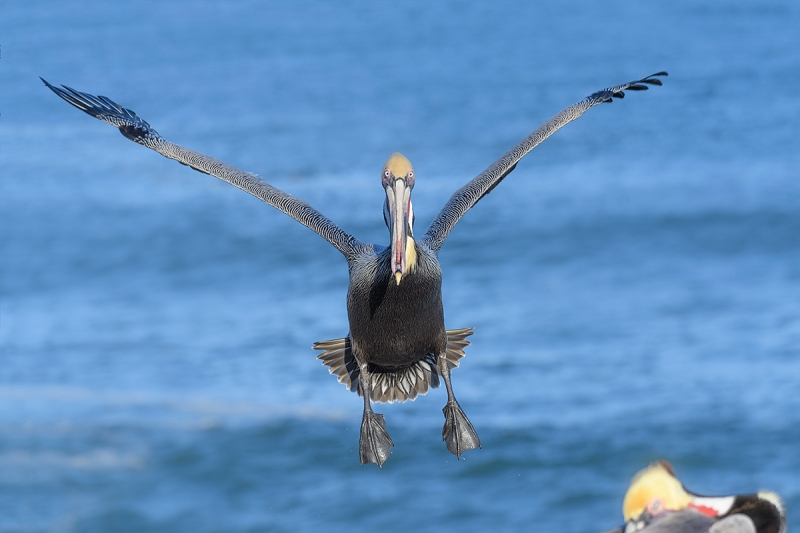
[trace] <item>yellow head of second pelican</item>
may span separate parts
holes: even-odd
[[[692,502],[693,496],[689,494],[675,475],[671,465],[665,461],[658,461],[639,472],[633,479],[624,499],[623,506],[623,514],[626,522],[638,519],[643,513],[647,512],[652,516],[657,516],[668,511],[676,511],[686,508]]]

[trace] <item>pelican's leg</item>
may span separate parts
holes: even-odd
[[[464,451],[475,448],[479,448],[481,444],[478,436],[470,422],[460,407],[453,393],[450,378],[450,371],[444,355],[440,355],[437,359],[437,370],[444,380],[448,397],[447,403],[443,410],[445,421],[442,433],[442,437],[449,451],[459,458]]]
[[[389,456],[393,444],[392,440],[387,433],[384,416],[373,412],[370,402],[371,388],[371,378],[366,364],[361,366],[359,381],[364,400],[364,409],[360,435],[360,458],[361,464],[376,463],[380,468]]]

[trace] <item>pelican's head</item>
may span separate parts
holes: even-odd
[[[639,522],[646,522],[667,512],[685,509],[693,500],[692,495],[683,486],[676,476],[670,464],[665,461],[658,461],[636,474],[633,479],[624,499],[623,506],[623,513],[626,523],[630,525]],[[639,529],[635,524],[633,529]]]
[[[412,231],[414,216],[410,197],[415,181],[414,171],[410,162],[406,157],[399,153],[394,153],[387,161],[382,172],[382,184],[386,192],[387,199],[384,208],[384,218],[391,235],[391,269],[399,286],[402,276],[415,267],[416,253]]]

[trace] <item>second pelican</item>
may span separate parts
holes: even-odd
[[[775,492],[763,491],[751,494],[724,496],[702,496],[688,491],[678,479],[670,464],[665,461],[657,461],[635,475],[623,501],[623,512],[626,522],[624,533],[750,533],[786,533],[785,511],[780,497]]]

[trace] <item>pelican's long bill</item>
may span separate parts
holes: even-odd
[[[388,160],[383,171],[382,182],[387,195],[387,200],[384,214],[391,237],[391,269],[398,286],[403,276],[415,265],[415,252],[412,232],[413,218],[413,210],[410,199],[414,183],[414,173],[409,160],[399,153],[394,153]]]

